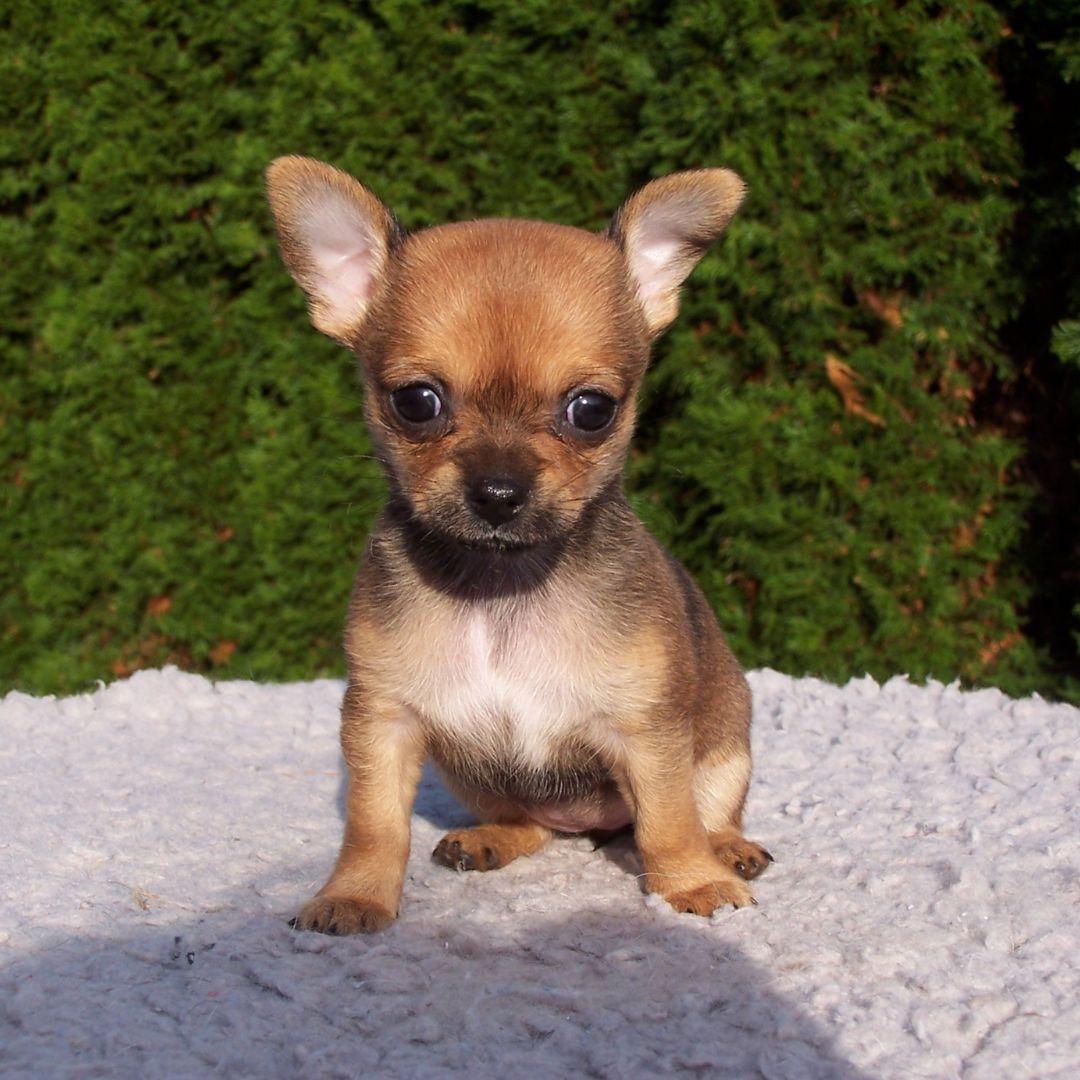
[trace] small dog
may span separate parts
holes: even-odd
[[[649,183],[626,200],[604,234],[526,220],[478,220],[405,233],[381,200],[349,175],[311,158],[283,157],[270,164],[266,183],[284,262],[305,293],[314,327],[357,353],[365,389],[366,415],[390,491],[356,580],[346,624],[347,680],[340,735],[348,771],[347,819],[340,855],[327,883],[293,920],[297,928],[342,934],[382,929],[397,917],[410,841],[411,808],[423,764],[429,755],[480,824],[448,833],[433,852],[434,861],[456,870],[492,871],[543,847],[555,833],[613,832],[632,823],[648,887],[681,911],[707,916],[721,906],[753,903],[748,885],[773,859],[742,836],[741,819],[750,773],[750,690],[701,593],[685,570],[651,537],[623,497],[621,475],[652,340],[676,317],[680,285],[738,208],[746,189],[736,174],[722,168],[680,172]]]

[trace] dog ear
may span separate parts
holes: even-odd
[[[680,286],[709,247],[723,231],[743,200],[747,188],[738,175],[728,169],[702,169],[675,173],[648,183],[628,198],[613,218],[607,233],[622,249],[650,330],[655,336],[667,327],[677,315]]]
[[[390,210],[373,194],[349,174],[320,161],[295,155],[274,160],[266,171],[267,194],[276,226],[281,254],[290,273],[307,295],[311,320],[317,329],[344,345],[352,344],[385,272],[390,252],[403,233]]]

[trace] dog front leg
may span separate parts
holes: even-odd
[[[384,928],[396,919],[409,851],[411,811],[425,755],[424,740],[398,707],[373,700],[359,685],[348,686],[342,708],[341,742],[348,770],[348,788],[345,831],[340,853],[330,878],[315,897],[303,906],[293,922],[297,929],[336,934],[370,932]]]
[[[634,814],[635,839],[644,864],[646,889],[664,897],[676,910],[706,916],[722,906],[740,907],[753,902],[752,894],[744,882],[715,856],[701,821],[693,796],[693,760],[689,740],[672,745],[671,736],[643,733],[622,736],[624,751],[618,764],[620,787]]]

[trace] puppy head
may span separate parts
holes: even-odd
[[[447,538],[476,548],[524,548],[568,534],[589,504],[617,481],[633,429],[636,393],[647,364],[650,341],[676,317],[680,285],[738,207],[745,191],[740,179],[725,169],[676,173],[646,185],[627,200],[603,236],[559,225],[517,220],[487,220],[440,226],[406,236],[388,209],[358,181],[326,164],[288,156],[275,161],[267,171],[268,193],[286,266],[307,294],[313,325],[358,354],[365,380],[367,412],[377,448],[395,491],[421,523]]]

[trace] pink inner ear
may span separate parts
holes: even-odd
[[[372,247],[368,247],[337,257],[323,256],[318,258],[319,274],[322,279],[325,301],[336,314],[344,320],[362,312],[370,298],[374,276]]]
[[[670,199],[648,207],[642,211],[628,240],[630,269],[643,303],[667,293],[680,284],[686,273],[685,260],[679,258],[687,233],[687,222],[693,219],[694,207],[685,200]]]
[[[383,256],[381,240],[372,222],[365,218],[361,209],[334,191],[325,191],[307,207],[302,228],[307,244],[308,253],[316,278],[315,291],[333,319],[344,325],[363,312],[373,291],[374,279]]]

